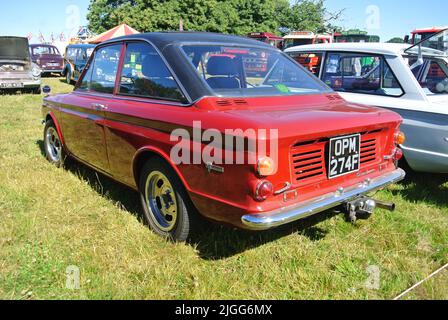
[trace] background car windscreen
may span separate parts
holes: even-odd
[[[276,50],[270,49],[238,47],[214,46],[189,45],[182,48],[192,63],[197,72],[217,95],[224,96],[283,96],[326,92],[330,90],[324,84],[282,53]]]
[[[32,50],[33,55],[37,56],[40,55],[60,55],[59,51],[56,47],[46,46],[37,46],[39,47],[34,47]]]
[[[27,38],[4,37],[0,39],[0,59],[8,59],[25,60],[29,60],[29,46]]]

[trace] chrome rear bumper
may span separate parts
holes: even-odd
[[[260,231],[275,228],[313,215],[338,206],[346,202],[373,191],[376,191],[385,187],[390,184],[403,180],[406,174],[402,169],[398,169],[387,173],[379,177],[373,179],[367,180],[363,183],[327,194],[321,197],[309,200],[294,206],[283,208],[275,211],[252,215],[246,215],[242,217],[242,222],[247,229]]]

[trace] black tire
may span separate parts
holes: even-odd
[[[141,170],[139,187],[141,202],[143,208],[144,218],[150,227],[157,235],[175,242],[184,242],[190,239],[199,224],[197,213],[182,183],[173,169],[161,158],[156,157],[149,160]],[[157,183],[159,189],[172,187],[167,200],[162,197],[157,197],[150,195],[154,192]],[[168,215],[163,216],[164,207],[166,210],[175,208],[178,211],[174,219],[171,215],[171,220],[167,219]],[[169,183],[163,183],[161,187],[158,183],[165,179],[159,175],[159,173],[165,177]],[[171,203],[170,207],[165,206],[167,201]],[[149,199],[151,199],[152,207]]]
[[[39,85],[39,87],[32,90],[32,94],[39,95],[41,95],[42,91],[41,87]]]
[[[44,131],[44,149],[47,160],[58,168],[63,167],[64,163],[66,159],[66,154],[60,138],[56,127],[53,121],[49,119],[46,124]]]
[[[67,84],[73,84],[73,81],[71,79],[72,75],[70,70],[68,68],[66,71],[66,80]]]

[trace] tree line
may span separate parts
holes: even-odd
[[[251,32],[257,32],[286,33],[291,30],[305,30],[317,32],[330,32],[336,28],[331,24],[341,16],[343,10],[336,12],[328,12],[325,6],[325,0],[299,0],[292,3],[288,0],[91,0],[88,16],[90,30],[96,33],[100,33],[112,28],[119,24],[124,23],[142,32],[177,30],[183,25],[184,30],[216,32],[230,34],[245,35]]]

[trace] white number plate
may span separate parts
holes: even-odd
[[[0,88],[6,89],[11,88],[22,88],[24,87],[23,83],[0,83]]]

